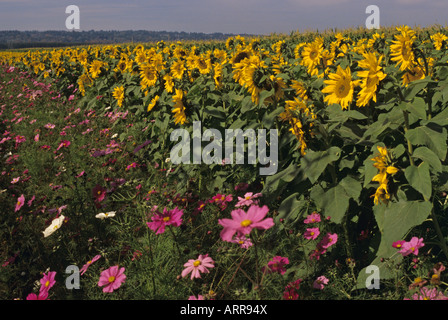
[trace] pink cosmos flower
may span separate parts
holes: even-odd
[[[327,233],[327,235],[325,235],[320,244],[323,249],[327,249],[329,247],[333,245],[337,242],[338,238],[338,236],[335,232],[334,234]]]
[[[34,141],[37,142],[39,141],[40,135],[38,134],[37,133],[34,137]]]
[[[300,284],[302,280],[303,279],[298,279],[294,281],[287,284],[283,293],[283,299],[288,300],[298,300],[299,298],[298,289],[300,288]]]
[[[57,149],[55,150],[58,150],[62,148],[62,147],[66,147],[70,146],[71,142],[67,140],[62,140],[59,145]]]
[[[182,277],[186,277],[191,271],[191,281],[195,278],[201,278],[200,272],[201,273],[209,273],[209,270],[206,268],[214,268],[214,263],[213,259],[208,256],[208,254],[204,254],[206,255],[199,255],[199,256],[196,260],[192,259],[188,260],[188,262],[184,264],[185,269],[182,272]]]
[[[400,251],[398,252],[402,254],[402,256],[406,256],[412,253],[417,256],[419,252],[419,248],[424,247],[423,238],[413,237],[412,238],[409,242],[405,242],[403,243]]]
[[[223,210],[227,208],[227,203],[232,201],[233,200],[233,196],[230,194],[226,196],[225,194],[219,194],[219,193],[213,197],[208,201],[211,203],[215,203],[219,206],[221,210]]]
[[[263,266],[262,271],[265,272],[270,273],[275,272],[280,273],[282,276],[286,271],[285,265],[289,264],[289,260],[287,257],[275,256],[272,260],[268,262],[267,268]]]
[[[204,297],[205,296],[199,295],[197,297],[193,295],[191,296],[189,296],[188,300],[205,300]]]
[[[26,141],[26,138],[23,136],[19,135],[18,134],[15,138],[16,143],[21,143]]]
[[[125,269],[124,267],[120,268],[118,267],[120,266],[113,266],[108,269],[101,272],[100,278],[98,284],[100,287],[104,286],[103,291],[103,292],[107,292],[110,293],[119,288],[124,281],[125,283],[126,276],[124,273]]]
[[[320,232],[319,228],[315,227],[317,228],[307,228],[307,229],[304,234],[304,238],[310,240],[314,240],[319,236]]]
[[[38,295],[37,295],[34,293],[30,293],[26,298],[26,300],[46,300],[48,297],[48,291],[47,291],[43,290],[45,291],[40,291]]]
[[[55,128],[55,125],[50,123],[46,124],[44,127],[47,129],[51,129]]]
[[[17,204],[16,202],[15,212],[16,212],[23,206],[25,202],[25,198],[23,194],[18,198]]]
[[[314,281],[313,286],[316,289],[323,290],[326,284],[327,285],[329,281],[325,276],[320,276]]]
[[[235,233],[239,233],[243,235],[249,234],[254,228],[262,230],[268,229],[274,226],[274,222],[272,218],[268,218],[264,219],[269,210],[267,206],[260,207],[253,205],[248,209],[247,214],[244,210],[240,209],[233,210],[231,213],[232,219],[219,219],[218,223],[224,227],[220,234],[223,241],[231,242],[233,237]]]
[[[40,290],[40,292],[44,291],[48,292],[51,287],[53,287],[56,282],[54,278],[55,278],[56,272],[51,272],[51,271],[46,274],[44,273],[42,278],[40,280],[41,285]]]
[[[403,240],[400,240],[393,242],[392,247],[396,248],[401,249],[402,245],[406,242]]]
[[[164,233],[166,226],[171,225],[178,227],[182,224],[183,220],[182,221],[183,210],[179,209],[177,207],[169,211],[167,208],[163,208],[163,213],[157,212],[152,217],[152,221],[147,223],[148,227],[152,230],[159,234]]]
[[[434,288],[430,289],[427,287],[422,287],[419,291],[419,293],[415,293],[412,297],[411,299],[407,298],[404,298],[404,300],[448,300],[448,297],[444,295],[441,291],[437,291],[437,288]]]
[[[199,199],[198,204],[195,210],[194,209],[194,213],[195,215],[201,213],[204,209],[207,203],[208,202],[205,202],[201,200],[200,201]]]
[[[78,178],[84,175],[85,173],[84,169],[83,171],[81,171],[77,176],[76,174],[76,178]]]
[[[87,270],[89,266],[100,258],[101,258],[101,255],[97,255],[95,256],[90,260],[80,269],[81,273],[82,276]]]
[[[3,137],[1,141],[0,139],[0,144],[2,144],[7,141],[11,139],[11,137],[4,137],[4,139]]]
[[[238,233],[231,242],[233,243],[237,243],[241,248],[246,249],[247,249],[253,245],[253,244],[250,238],[244,235],[239,235]]]
[[[305,224],[317,223],[321,221],[321,218],[319,213],[315,212],[311,213],[313,214],[308,215],[304,221]]]
[[[94,198],[95,202],[100,202],[104,200],[106,195],[107,190],[101,186],[100,185],[96,185],[92,190],[92,194]]]
[[[30,200],[28,200],[27,204],[30,208],[32,204],[35,199],[35,195],[34,194]]]
[[[238,201],[239,200],[235,206],[235,207],[248,206],[252,205],[253,204],[258,204],[258,200],[254,200],[257,198],[263,195],[261,193],[257,193],[249,192],[245,194],[244,197],[238,197]]]

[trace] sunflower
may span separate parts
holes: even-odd
[[[220,63],[216,63],[213,65],[214,75],[213,73],[213,78],[215,82],[215,86],[218,88],[222,88],[223,84],[223,77],[222,64]]]
[[[113,96],[117,101],[118,106],[121,107],[122,107],[123,102],[124,98],[124,88],[125,87],[122,86],[114,88],[113,92]]]
[[[370,160],[375,161],[373,165],[378,170],[378,174],[373,177],[371,181],[378,182],[379,186],[375,193],[372,197],[374,197],[374,203],[377,204],[381,201],[385,203],[389,201],[391,196],[389,188],[390,181],[389,178],[399,172],[399,169],[392,165],[393,161],[390,153],[385,147],[377,146],[379,154]]]
[[[415,39],[416,39],[415,32],[407,27],[398,28],[396,29],[402,33],[395,35],[395,39],[390,47],[391,60],[396,62],[400,67],[400,71],[404,71],[413,65],[415,57],[412,47]]]
[[[126,61],[125,59],[121,59],[117,64],[115,68],[114,67],[114,72],[120,73],[124,73],[126,71],[127,67],[128,66]]]
[[[340,104],[343,109],[347,109],[353,99],[354,84],[351,77],[351,71],[349,67],[342,69],[338,64],[336,73],[329,73],[329,80],[324,80],[326,87],[322,89],[322,93],[327,93],[326,97],[324,98],[324,102],[327,102],[329,104]]]
[[[173,62],[171,66],[171,74],[173,78],[178,79],[182,79],[184,73],[186,69],[183,60],[177,60]]]
[[[383,57],[381,55],[378,59],[374,52],[370,52],[363,54],[364,60],[358,61],[358,66],[365,69],[356,73],[361,79],[360,84],[361,90],[358,95],[357,106],[362,107],[367,105],[371,99],[376,102],[376,93],[379,82],[383,80],[387,75],[381,71],[382,67],[380,65]]]
[[[417,59],[418,63],[414,64],[406,70],[407,71],[403,74],[402,79],[403,80],[402,85],[406,87],[407,86],[412,82],[418,80],[424,79],[424,78],[432,73],[431,69],[433,66],[434,62],[434,58],[429,57],[426,61],[427,62],[428,70],[428,74],[426,74],[426,70],[425,63],[422,58]]]
[[[198,69],[200,73],[205,75],[206,74],[210,73],[212,67],[211,63],[210,58],[204,57],[200,56],[202,57],[196,57],[194,64],[194,67]]]
[[[136,51],[135,62],[139,65],[143,64],[147,62],[147,57],[146,52],[142,49],[143,50],[138,50]]]
[[[93,83],[92,79],[90,78],[88,74],[84,73],[78,78],[78,80],[77,81],[79,89],[83,97],[85,94],[85,85],[87,85],[90,87]]]
[[[155,106],[160,97],[157,94],[151,101],[148,106],[147,109],[148,112],[152,110]]]
[[[252,100],[255,104],[259,104],[259,94],[265,89],[261,82],[265,72],[267,66],[263,60],[257,55],[251,55],[250,57],[242,60],[234,65],[234,78],[241,86],[246,87],[249,93],[251,94]]]
[[[321,62],[323,47],[323,40],[321,37],[317,37],[314,41],[304,46],[301,56],[302,56],[302,64],[307,68],[309,75],[317,75],[318,71],[317,67]]]
[[[285,111],[279,114],[279,118],[281,121],[288,122],[290,126],[289,131],[296,137],[300,144],[300,151],[302,156],[306,154],[307,143],[305,138],[306,130],[303,125],[300,119],[301,116],[305,116],[309,118],[314,119],[315,115],[306,103],[300,97],[295,97],[294,100],[289,100],[285,101]],[[309,130],[309,136],[314,134]],[[308,126],[312,127],[312,121]]]
[[[433,41],[434,46],[436,50],[441,50],[447,42],[448,38],[446,35],[439,32],[437,33],[430,36],[432,37],[430,37]]]
[[[174,89],[174,83],[172,78],[170,74],[166,74],[163,76],[165,89],[168,92],[172,93]]]
[[[141,66],[140,74],[142,91],[149,87],[154,86],[158,79],[158,74],[154,67],[149,64],[145,64]]]
[[[173,97],[174,105],[172,111],[174,114],[174,118],[175,124],[179,124],[177,123],[184,124],[187,120],[186,121],[185,107],[183,101],[184,92],[183,91],[179,89],[175,89],[175,94]]]
[[[104,62],[99,60],[94,60],[91,64],[89,70],[90,75],[91,73],[91,78],[94,79],[96,79],[99,75],[101,72],[101,68],[106,66],[108,64]]]
[[[301,99],[306,100],[308,99],[306,87],[305,89],[303,82],[296,80],[292,80],[291,88],[295,90],[296,95],[300,97]]]

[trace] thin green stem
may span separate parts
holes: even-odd
[[[448,247],[446,241],[439,224],[438,221],[437,217],[434,211],[434,209],[431,210],[431,215],[434,226],[435,229],[438,236],[441,248],[442,249],[444,253],[446,258],[448,259]]]

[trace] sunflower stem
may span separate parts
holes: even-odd
[[[407,151],[409,159],[411,165],[414,166],[414,161],[412,157],[413,152],[413,148],[412,144],[408,138],[406,138],[408,150],[407,148]],[[406,135],[406,133],[410,129],[409,120],[409,115],[408,111],[403,110],[404,121],[405,123],[404,130]],[[401,101],[405,101],[405,99],[402,92],[400,87],[398,86],[397,85],[397,90],[399,97]]]

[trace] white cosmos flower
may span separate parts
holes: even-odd
[[[101,219],[103,219],[113,217],[115,216],[116,211],[109,211],[111,212],[101,213],[98,214],[94,217]]]
[[[60,228],[65,218],[65,216],[64,215],[60,215],[59,217],[54,219],[51,223],[49,227],[48,227],[43,231],[44,237],[48,237],[49,236],[53,233]]]

